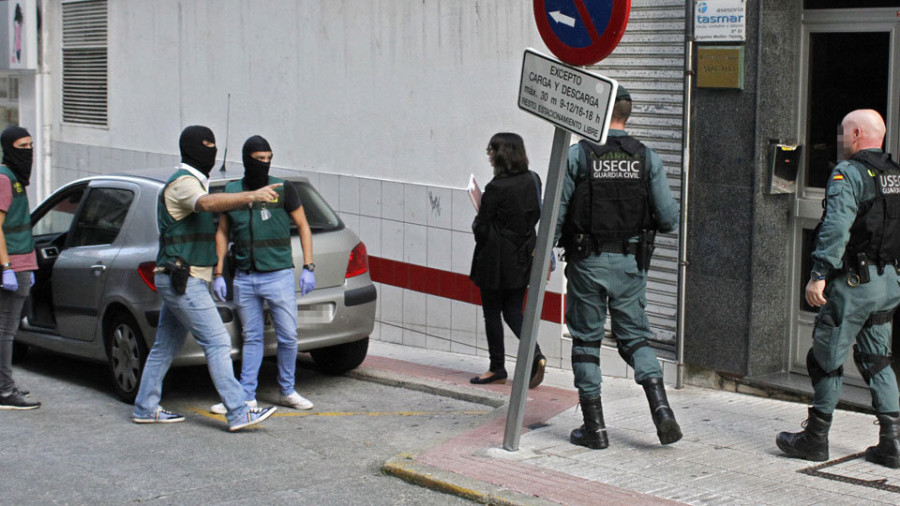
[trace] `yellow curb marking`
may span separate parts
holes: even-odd
[[[271,418],[280,417],[334,417],[357,416],[399,416],[403,417],[422,416],[457,415],[464,415],[477,416],[489,414],[491,410],[454,410],[450,411],[406,411],[384,412],[311,412],[305,411],[275,412]],[[225,416],[212,413],[205,409],[193,408],[187,408],[190,412],[213,419],[225,422],[226,420]]]

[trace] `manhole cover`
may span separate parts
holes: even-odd
[[[900,470],[893,470],[864,460],[864,451],[841,458],[830,461],[811,467],[799,470],[800,473],[835,481],[857,485],[900,494],[900,486],[888,482],[900,483]]]

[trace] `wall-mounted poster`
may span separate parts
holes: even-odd
[[[38,13],[35,0],[5,0],[6,8],[4,9],[0,5],[0,18],[5,17],[5,19],[0,19],[7,43],[3,46],[3,50],[0,54],[0,70],[36,70],[38,49],[37,38],[37,21]]]

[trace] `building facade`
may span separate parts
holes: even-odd
[[[275,150],[274,164],[307,176],[366,243],[380,294],[375,339],[415,346],[487,356],[477,290],[467,279],[474,243],[469,226],[475,214],[464,188],[471,173],[484,185],[492,176],[483,148],[493,132],[514,130],[524,137],[534,171],[546,176],[553,127],[517,109],[518,80],[525,47],[548,53],[537,32],[531,2],[438,0],[424,2],[276,0],[156,0],[152,2],[96,0],[42,0],[40,75],[47,84],[19,107],[46,121],[39,140],[48,147],[41,194],[86,174],[177,164],[177,135],[187,124],[208,124],[217,134],[220,156],[229,148],[228,174],[241,174],[238,152],[244,139],[256,133],[267,137]],[[887,150],[900,149],[899,0],[707,0],[632,0],[629,26],[617,50],[591,69],[620,81],[636,100],[629,130],[661,154],[673,191],[685,210],[680,232],[660,237],[649,278],[648,309],[668,381],[674,381],[679,338],[689,381],[712,377],[786,386],[802,384],[814,313],[801,300],[808,273],[809,233],[819,219],[825,179],[837,155],[835,128],[848,110],[866,106],[883,112],[888,126]],[[563,320],[564,278],[559,269],[549,283],[538,339],[552,366],[569,368],[570,345]],[[722,1],[742,7],[744,41],[692,42],[698,11]],[[698,87],[698,52],[715,47],[740,51],[740,86]],[[774,144],[801,145],[795,192],[772,193],[770,159]],[[604,351],[604,371],[617,375],[630,374],[613,349]],[[848,382],[860,384],[855,367],[847,367]],[[510,335],[506,353],[515,354],[516,342]]]

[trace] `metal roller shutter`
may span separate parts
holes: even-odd
[[[621,42],[611,55],[599,64],[588,68],[617,80],[630,91],[635,102],[633,112],[628,124],[629,132],[657,152],[663,160],[673,194],[680,201],[681,183],[684,69],[685,0],[632,0],[629,23]],[[647,300],[647,312],[657,341],[674,345],[676,329],[678,238],[678,233],[659,235],[648,279]]]

